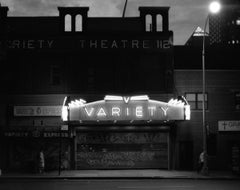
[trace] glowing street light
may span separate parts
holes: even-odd
[[[202,103],[202,119],[203,137],[203,146],[204,158],[204,162],[202,170],[203,175],[208,173],[207,154],[207,133],[206,126],[205,111],[206,113],[205,106],[205,93],[206,89],[205,76],[205,40],[207,23],[209,22],[209,14],[208,15],[205,21],[204,30],[203,40],[202,55],[202,92],[203,96]],[[221,7],[220,3],[218,1],[214,1],[209,4],[209,13],[217,14],[220,11]]]
[[[215,14],[219,12],[221,8],[221,4],[217,1],[213,1],[215,2],[211,2],[209,6],[209,10],[211,14],[212,13]]]

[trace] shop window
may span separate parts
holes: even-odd
[[[61,83],[61,69],[59,65],[52,65],[51,68],[51,84],[54,85],[60,85]]]
[[[186,93],[186,99],[191,107],[192,110],[202,110],[202,108],[203,94],[201,93]],[[208,97],[206,93],[205,96],[205,109],[208,109]]]
[[[240,110],[240,92],[236,92],[235,95],[235,108],[236,110]]]

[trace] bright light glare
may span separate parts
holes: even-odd
[[[63,106],[62,109],[62,120],[64,121],[68,121],[68,111],[67,106]]]
[[[190,105],[185,105],[185,118],[186,120],[190,120],[191,114]]]
[[[217,1],[213,1],[215,2],[210,3],[209,8],[210,12],[214,14],[218,13],[220,11],[221,7],[220,3]]]

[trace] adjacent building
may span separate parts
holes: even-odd
[[[210,39],[210,44],[215,45],[235,45],[239,46],[240,44],[240,1],[238,0],[221,0],[222,7],[221,12],[220,14],[210,15],[209,25]]]

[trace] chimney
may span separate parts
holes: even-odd
[[[6,32],[7,18],[7,16],[9,8],[4,6],[3,5],[2,7],[0,3],[0,33],[2,34]]]

